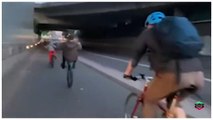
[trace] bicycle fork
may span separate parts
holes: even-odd
[[[140,102],[142,102],[142,99],[140,97],[136,99],[138,100],[137,101],[135,105],[131,114],[131,118],[133,118],[136,111],[138,107]]]
[[[137,98],[137,102],[136,103],[131,114],[131,118],[133,118],[136,111],[141,101],[142,105],[143,105],[144,92],[147,90],[148,85],[145,85],[144,90],[141,95],[141,96]]]

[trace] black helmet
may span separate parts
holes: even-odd
[[[68,31],[64,31],[62,34],[66,39],[70,39],[71,40],[79,36],[79,31],[77,30],[66,30]]]
[[[72,40],[74,37],[75,36],[71,33],[66,31],[61,34],[67,39]]]

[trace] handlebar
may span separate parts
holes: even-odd
[[[154,78],[150,76],[146,76],[145,74],[141,74],[140,72],[139,76],[137,76],[135,77],[139,79],[136,80],[140,80],[141,79],[147,81],[145,82],[149,82]]]
[[[127,78],[134,81],[141,80],[146,80],[144,81],[149,82],[154,78],[150,76],[146,76],[145,74],[141,74],[141,72],[139,75],[135,76],[128,76],[124,75],[124,78]]]

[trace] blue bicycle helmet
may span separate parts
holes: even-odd
[[[166,17],[164,13],[160,12],[154,12],[150,14],[147,18],[145,22],[145,27],[150,24],[156,24],[162,21],[162,19]]]

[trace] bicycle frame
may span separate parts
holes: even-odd
[[[50,51],[49,54],[49,62],[51,63],[53,58],[56,54],[56,52],[54,51]]]
[[[144,93],[146,90],[147,92],[148,84],[149,83],[146,83],[143,91],[141,94],[141,96],[137,98],[137,101],[135,105],[131,114],[131,117],[132,119],[138,107],[140,102],[141,102],[143,106]]]

